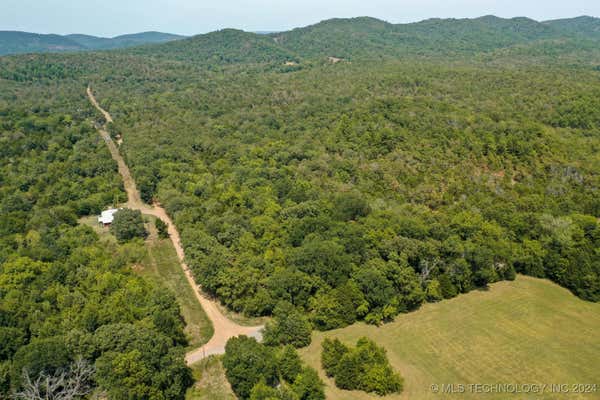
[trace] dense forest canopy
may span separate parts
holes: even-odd
[[[41,373],[58,382],[65,371],[82,371],[73,366],[83,365],[87,380],[78,384],[114,398],[139,398],[170,399],[181,398],[192,379],[183,361],[183,349],[186,341],[179,309],[173,295],[133,274],[129,266],[140,259],[139,245],[128,243],[120,246],[101,241],[90,227],[78,225],[78,216],[96,214],[108,204],[125,199],[116,169],[105,146],[87,119],[92,113],[76,85],[15,85],[3,80],[0,95],[0,136],[1,140],[0,179],[0,398],[7,398],[11,391],[20,391],[28,379],[35,382]]]
[[[270,325],[272,344],[304,344],[308,338],[287,335],[292,326],[332,329],[363,320],[377,325],[429,301],[438,301],[522,273],[554,280],[585,300],[600,301],[600,54],[594,18],[550,22],[484,17],[473,20],[431,20],[409,25],[395,25],[368,18],[329,21],[288,32],[266,35],[227,30],[171,43],[110,52],[0,57],[1,218],[0,259],[0,335],[11,338],[0,352],[0,383],[4,392],[19,386],[24,364],[34,371],[60,369],[82,355],[96,366],[97,384],[115,398],[123,398],[123,382],[139,368],[149,372],[137,398],[147,398],[157,391],[178,399],[190,379],[181,359],[181,318],[172,298],[127,271],[132,261],[127,243],[107,248],[89,229],[77,225],[77,216],[94,214],[124,196],[115,166],[90,123],[98,117],[85,101],[85,88],[91,83],[100,102],[115,118],[110,131],[123,137],[122,151],[145,201],[160,200],[180,230],[188,262],[202,288],[232,309],[251,315],[271,315],[278,308],[296,308]],[[48,348],[61,349],[60,365],[33,359]],[[110,366],[127,360],[134,369],[112,374]]]

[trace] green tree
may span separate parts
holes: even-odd
[[[286,302],[280,302],[275,308],[273,312],[273,319],[267,323],[264,330],[263,339],[265,344],[273,346],[290,344],[297,348],[309,345],[311,341],[311,326],[306,317],[290,303]]]
[[[341,389],[350,390],[362,390],[368,392],[374,392],[380,395],[402,392],[403,380],[391,367],[387,358],[385,350],[377,345],[372,341],[364,337],[359,339],[355,348],[350,348],[343,345],[337,340],[326,339],[323,343],[322,364],[327,374],[334,377],[336,386]]]
[[[164,239],[169,237],[168,229],[168,225],[159,218],[158,217],[155,221],[155,226],[157,230],[158,234],[160,238]]]
[[[326,373],[330,377],[335,376],[337,372],[339,363],[343,356],[351,350],[338,339],[337,338],[332,340],[327,338],[323,341],[322,345],[321,364]]]
[[[116,237],[119,242],[125,242],[135,238],[145,238],[147,235],[142,215],[139,210],[121,209],[114,214],[114,219],[111,225],[110,230]]]
[[[299,400],[325,400],[324,384],[314,369],[307,367],[306,366],[298,375],[292,386],[293,391],[297,394]]]
[[[278,369],[280,374],[282,378],[288,382],[293,383],[298,375],[302,369],[302,363],[298,354],[292,345],[288,345],[283,348],[277,358],[278,364]]]
[[[277,365],[275,357],[271,348],[262,345],[255,340],[256,339],[243,336],[232,338],[227,342],[223,359],[223,365],[226,371],[226,376],[232,387],[235,394],[242,399],[248,399],[254,386],[263,379],[270,387],[277,381]]]

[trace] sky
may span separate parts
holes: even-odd
[[[0,30],[18,30],[31,32],[64,34],[81,33],[110,37],[121,34],[153,30],[188,35],[204,33],[225,28],[236,28],[251,31],[281,31],[315,23],[328,18],[341,17],[371,16],[395,23],[413,22],[429,18],[468,18],[491,14],[502,17],[526,16],[538,20],[543,20],[588,15],[600,17],[600,0],[292,0],[88,0],[0,0]]]

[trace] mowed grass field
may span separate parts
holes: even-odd
[[[154,227],[154,217],[146,217],[152,222],[146,225],[150,234],[146,243],[147,253],[138,272],[141,275],[154,280],[168,289],[175,295],[186,324],[184,331],[189,341],[189,349],[196,348],[207,342],[213,334],[212,324],[196,297],[185,276],[172,243],[170,239],[159,239]]]
[[[405,378],[404,393],[389,396],[385,399],[520,399],[600,399],[600,304],[582,301],[566,290],[546,280],[518,276],[514,282],[501,282],[494,284],[487,291],[474,291],[453,299],[426,305],[414,312],[398,316],[394,322],[379,327],[369,326],[361,323],[339,330],[314,333],[312,345],[301,350],[302,359],[319,370],[327,385],[327,398],[332,400],[375,399],[380,397],[359,392],[343,391],[335,388],[334,382],[326,377],[320,366],[321,342],[326,337],[336,337],[346,343],[353,344],[362,336],[367,336],[386,348],[391,363]],[[555,384],[571,384],[580,383],[597,384],[597,391],[586,395],[550,393],[536,394],[493,394],[471,393],[467,385],[465,394],[432,393],[432,384],[474,384],[478,383]]]

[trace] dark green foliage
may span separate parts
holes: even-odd
[[[302,369],[302,363],[298,354],[294,347],[289,345],[283,348],[278,356],[278,369],[282,378],[287,382],[294,383],[298,375]]]
[[[279,399],[284,400],[324,400],[323,383],[313,369],[303,366],[295,349],[291,346],[286,346],[278,349],[258,343],[255,339],[243,336],[229,340],[226,346],[223,364],[226,370],[226,376],[237,396],[242,399],[263,400]]]
[[[334,377],[336,386],[346,390],[359,390],[376,393],[381,396],[392,393],[401,393],[403,386],[403,380],[391,367],[383,348],[379,347],[372,341],[366,338],[360,338],[355,348],[349,348],[340,343],[338,339],[333,340],[327,339],[323,342],[322,365],[328,376]]]
[[[110,227],[111,233],[114,234],[119,242],[125,242],[135,238],[144,238],[148,235],[144,226],[144,221],[141,212],[138,210],[133,210],[125,208],[118,211],[114,214],[114,220]]]
[[[164,239],[169,237],[168,229],[168,225],[160,219],[158,217],[155,221],[155,226],[158,232],[159,237]]]
[[[370,211],[370,207],[362,194],[358,193],[345,193],[337,196],[334,202],[334,209],[336,214],[341,220],[346,221],[354,220],[360,217],[364,217],[368,215]]]
[[[363,294],[355,282],[351,281],[346,284],[334,289],[330,292],[318,294],[314,299],[312,307],[313,311],[311,319],[315,327],[320,330],[327,330],[341,327],[349,325],[353,323],[359,318],[363,317],[368,312],[369,306]]]
[[[255,339],[244,336],[229,339],[225,348],[225,354],[223,358],[223,365],[226,371],[227,378],[230,383],[235,394],[242,399],[249,399],[252,388],[263,379],[270,386],[274,385],[277,379],[277,365],[274,353],[274,350],[259,343]]]
[[[315,370],[311,368],[304,368],[297,376],[295,381],[292,386],[293,391],[295,392],[299,400],[325,400],[324,387],[325,386]]]
[[[267,323],[264,330],[263,339],[265,344],[273,346],[289,344],[297,348],[304,347],[310,344],[311,340],[311,326],[306,317],[297,309],[292,304],[285,302],[280,302],[275,308],[273,312],[273,319]]]
[[[14,387],[17,387],[21,379],[23,370],[27,370],[30,376],[37,377],[42,371],[50,374],[68,367],[72,360],[73,355],[62,337],[56,336],[42,339],[36,339],[24,346],[19,348],[13,358],[12,372],[13,372],[12,380]]]

